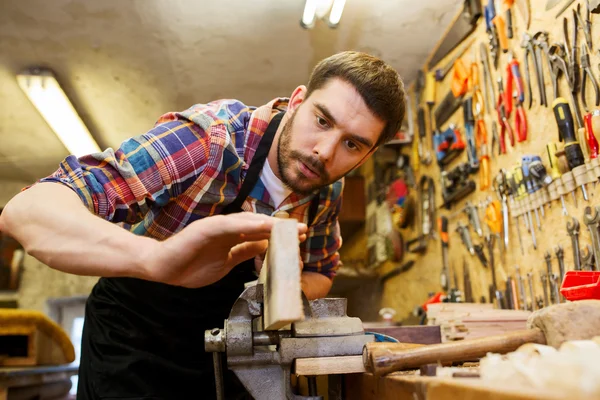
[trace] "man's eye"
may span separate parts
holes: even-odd
[[[317,116],[317,123],[320,127],[325,128],[329,127],[329,125],[327,121],[323,118],[319,116]]]
[[[352,141],[347,141],[347,147],[351,150],[357,150],[358,148],[358,146]]]

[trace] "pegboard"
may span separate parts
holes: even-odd
[[[517,231],[517,221],[511,212],[509,227],[509,246],[504,250],[501,237],[496,239],[494,258],[499,289],[504,290],[507,276],[514,276],[518,266],[527,288],[526,273],[532,272],[536,296],[543,294],[540,273],[546,271],[545,252],[550,250],[554,272],[558,273],[558,263],[555,253],[556,246],[563,246],[566,271],[573,269],[573,255],[571,241],[565,225],[575,216],[580,224],[580,249],[591,243],[589,231],[583,221],[584,207],[597,205],[600,197],[595,183],[588,183],[587,188],[589,201],[584,200],[580,189],[565,195],[564,200],[569,216],[563,216],[560,199],[544,205],[545,216],[541,217],[541,231],[535,224],[535,217],[532,213],[538,249],[534,249],[531,235],[526,231],[522,215],[518,220],[523,246],[521,253]],[[511,170],[523,155],[539,155],[549,172],[546,143],[557,142],[559,151],[564,144],[558,143],[558,131],[552,107],[554,98],[549,68],[544,54],[542,63],[548,107],[541,105],[533,63],[529,65],[533,97],[532,105],[529,109],[529,94],[526,87],[524,105],[528,126],[528,140],[511,146],[507,139],[507,154],[492,156],[490,164],[491,180],[501,168]],[[469,268],[473,295],[477,302],[483,295],[489,300],[490,268],[484,268],[476,257],[467,251],[456,231],[457,222],[468,224],[468,218],[461,210],[467,201],[478,204],[490,196],[494,199],[499,199],[492,189],[481,191],[478,172],[470,177],[477,183],[477,190],[453,206],[450,210],[441,209],[440,169],[434,160],[430,165],[414,164],[417,183],[422,173],[432,177],[436,184],[436,217],[448,215],[450,236],[449,259],[451,277],[454,270],[458,276],[458,288],[463,290],[463,259]],[[381,307],[393,307],[397,312],[396,319],[402,319],[427,299],[429,293],[441,291],[440,275],[442,268],[442,255],[439,235],[434,235],[424,255],[406,253],[404,261],[415,259],[415,264],[412,269],[386,281]],[[516,5],[512,9],[514,36],[509,41],[509,51],[500,55],[497,69],[490,63],[496,97],[498,93],[497,78],[502,77],[506,88],[506,67],[511,53],[517,60],[525,84],[524,48],[520,47],[524,32],[532,36],[539,31],[548,32],[550,44],[563,41],[563,18],[567,17],[569,33],[573,28],[573,9],[580,5],[582,18],[585,18],[586,3],[582,0],[576,1],[556,19],[556,15],[566,0],[546,12],[546,0],[530,0],[531,23],[528,30]],[[488,44],[485,20],[482,15],[475,30],[463,43],[473,43],[461,57],[465,65],[469,66],[473,60],[477,62],[480,86],[484,85],[483,68],[479,60],[480,43]],[[600,15],[591,13],[592,31],[593,48],[590,53],[591,69],[595,79],[599,81]],[[498,124],[495,104],[486,104],[485,121],[489,144],[492,138],[492,120]],[[436,82],[435,100],[437,106],[449,90],[452,74],[451,70],[442,82]],[[450,123],[456,123],[465,141],[465,134],[462,108],[459,109],[439,130],[445,129]],[[364,239],[356,238],[347,244],[342,254],[356,254],[364,250]],[[559,80],[559,94],[570,102],[569,86],[562,76]],[[588,80],[586,99],[592,109],[596,109],[593,90]],[[405,241],[417,236],[418,228],[401,230]],[[379,268],[382,275],[400,264],[388,261]],[[585,39],[583,31],[578,29],[578,58]],[[410,92],[414,121],[413,125],[417,130],[415,96]],[[461,46],[458,46],[435,67],[443,67]],[[466,149],[447,169],[467,160]],[[470,233],[474,243],[485,243],[470,226]],[[432,146],[431,133],[429,130],[424,143],[431,152]],[[585,139],[579,139],[586,158],[588,153]],[[479,215],[483,225],[485,210],[479,209]],[[509,122],[514,129],[514,106]],[[412,154],[411,148],[403,148],[402,152]],[[427,106],[422,99],[421,105],[427,110]],[[372,167],[366,167],[367,175]]]

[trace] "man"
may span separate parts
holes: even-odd
[[[22,243],[28,252],[51,267],[69,273],[101,277],[87,300],[78,391],[78,399],[185,399],[192,393],[203,398],[215,397],[211,355],[204,352],[203,331],[222,325],[245,282],[256,280],[254,257],[264,252],[274,215],[282,212],[299,221],[303,267],[301,287],[309,300],[327,295],[338,263],[341,240],[337,223],[344,175],[363,164],[379,145],[395,136],[404,115],[404,88],[398,74],[382,60],[360,52],[342,52],[320,62],[313,71],[307,87],[299,85],[288,98],[278,98],[259,108],[250,107],[232,99],[196,105],[185,111],[165,114],[149,132],[125,141],[120,148],[79,158],[67,157],[56,172],[21,192],[5,207],[0,227]],[[226,384],[226,393],[235,393],[233,379]]]

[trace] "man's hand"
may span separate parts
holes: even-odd
[[[162,242],[158,242],[147,255],[144,272],[141,278],[180,286],[194,288],[209,285],[223,278],[235,265],[252,258],[264,252],[267,248],[272,227],[279,219],[264,215],[245,212],[233,214],[207,217],[194,222],[170,238]],[[308,226],[299,222],[298,226],[299,240],[304,241]]]

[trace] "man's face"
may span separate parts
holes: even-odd
[[[375,116],[366,105],[360,95],[352,85],[340,79],[332,79],[322,88],[313,92],[304,100],[302,90],[294,92],[290,101],[292,107],[297,104],[291,116],[282,129],[278,143],[277,154],[279,176],[285,185],[295,192],[302,194],[308,194],[323,186],[333,183],[363,162],[372,150],[385,126],[384,122]]]

